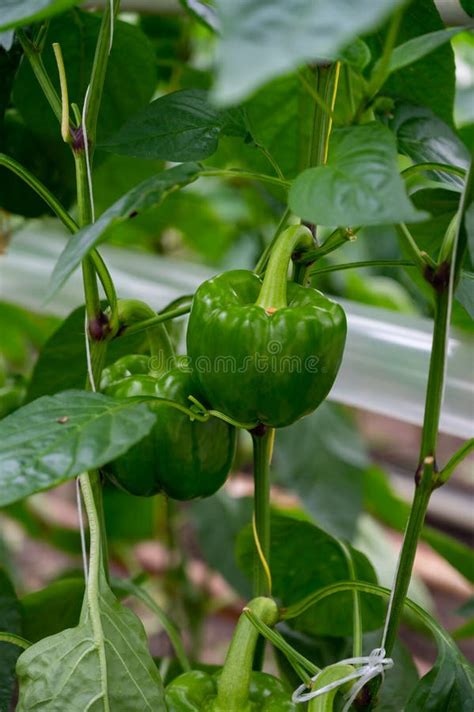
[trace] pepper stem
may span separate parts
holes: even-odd
[[[240,617],[234,633],[218,683],[218,692],[212,707],[212,712],[250,712],[249,692],[254,654],[259,633],[244,611]],[[273,626],[278,620],[278,608],[272,598],[259,597],[252,600],[247,607],[252,613],[268,626]]]
[[[314,241],[310,230],[302,225],[292,225],[279,235],[271,254],[263,282],[256,304],[270,313],[287,306],[287,279],[288,265],[293,254],[297,249],[304,250],[314,247]]]
[[[163,323],[157,323],[146,330],[151,355],[158,363],[153,366],[153,371],[166,372],[176,365],[176,360],[174,350],[166,328]],[[133,324],[156,317],[156,312],[144,302],[137,300],[118,300],[118,316],[120,327],[125,328]]]

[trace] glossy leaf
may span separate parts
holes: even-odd
[[[20,607],[15,591],[11,582],[6,573],[0,568],[0,632],[8,632],[22,636],[23,634]],[[11,702],[15,681],[15,667],[16,661],[21,651],[17,646],[8,643],[0,642],[0,710],[9,710]]]
[[[219,139],[222,135],[247,136],[247,131],[241,111],[219,111],[209,104],[206,91],[198,89],[187,89],[168,94],[153,101],[143,110],[129,120],[118,132],[100,146],[113,153],[148,159],[161,159],[177,162],[199,160],[209,157],[216,151]]]
[[[80,617],[84,593],[84,580],[79,578],[66,578],[55,581],[44,588],[27,594],[20,599],[23,625],[23,634],[26,639],[33,643],[77,625]]]
[[[90,601],[86,598],[79,625],[42,640],[25,651],[18,660],[17,670],[20,686],[20,694],[17,712],[28,712],[33,709],[63,709],[72,712],[84,712],[84,710],[109,709],[115,712],[129,712],[133,710],[166,710],[162,685],[157,669],[149,652],[145,631],[139,619],[128,609],[122,606],[108,587],[102,574],[97,599],[99,609],[92,612]]]
[[[471,318],[474,319],[474,273],[471,272],[461,271],[460,280],[455,293],[456,298],[462,305]]]
[[[467,169],[469,162],[469,154],[465,147],[452,130],[428,109],[407,105],[400,105],[396,110],[390,127],[395,132],[399,151],[410,158],[416,164],[431,162],[441,163]],[[434,171],[428,174],[443,182],[461,189],[464,181],[457,176],[443,172]]]
[[[132,115],[148,103],[155,89],[156,79],[155,59],[152,44],[139,28],[129,23],[116,21],[113,45],[109,59],[98,123],[98,140],[102,139],[116,131]],[[46,69],[59,93],[58,72],[52,48],[52,42],[60,43],[67,73],[69,100],[82,106],[90,75],[101,18],[93,14],[76,10],[53,20],[49,27],[42,56]],[[15,81],[13,92],[14,102],[28,126],[38,134],[59,137],[59,126],[27,61],[23,62]]]
[[[327,585],[350,578],[348,562],[338,541],[318,527],[298,516],[279,512],[271,516],[271,548],[270,565],[274,595],[281,600],[285,607],[298,602],[306,596]],[[342,593],[311,607],[291,623],[299,630],[308,633],[338,637],[352,634],[352,594]],[[237,557],[239,564],[247,575],[251,575],[256,551],[251,526],[247,525],[237,539]],[[364,625],[367,630],[377,628],[382,624],[383,606],[380,601],[365,596],[360,598]],[[350,548],[358,580],[376,581],[374,570],[364,555]]]
[[[218,0],[216,6],[221,25],[222,38],[218,46],[216,63],[217,73],[215,96],[220,103],[234,103],[246,97],[264,83],[305,63],[314,63],[318,58],[330,56],[342,49],[359,35],[374,28],[393,10],[402,3],[396,0],[380,0],[375,4],[370,0],[360,0],[356,3],[346,0],[282,0],[259,2],[251,0]]]
[[[2,0],[0,7],[0,31],[15,27],[19,27],[41,21],[55,15],[63,12],[79,2],[76,0]]]
[[[85,348],[85,335],[84,314],[85,310],[82,305],[66,317],[42,347],[29,383],[27,395],[27,400],[32,401],[44,395],[51,395],[69,389],[81,389],[86,382],[87,374],[87,366]],[[147,334],[138,334],[134,336],[115,339],[108,345],[105,365],[109,365],[121,357],[129,353],[143,353],[148,347]],[[63,367],[67,362],[67,368]]]
[[[440,30],[421,35],[410,40],[396,47],[391,56],[389,68],[390,73],[397,71],[407,66],[429,54],[444,44],[448,42],[456,35],[463,31],[463,28],[450,28],[452,29]]]
[[[47,489],[90,469],[100,467],[124,452],[148,433],[155,422],[155,417],[146,405],[132,402],[121,402],[97,393],[72,390],[35,400],[1,421],[0,426],[0,507],[34,493]]]
[[[363,474],[369,463],[367,453],[354,425],[341,409],[329,403],[324,403],[317,411],[287,428],[281,430],[276,438],[273,465],[276,482],[299,495],[302,507],[313,519],[330,534],[352,540],[362,506]]]
[[[422,710],[429,710],[429,712],[470,712],[474,695],[474,668],[462,654],[450,637],[443,634],[441,628],[436,635],[436,640],[438,647],[438,655],[434,666],[418,683],[405,708],[405,712],[418,712]]]
[[[389,130],[377,122],[361,126],[335,130],[331,139],[328,161],[326,165],[308,169],[298,176],[290,188],[289,203],[291,210],[305,220],[318,224],[332,226],[378,225],[404,222],[416,222],[425,218],[428,214],[416,211],[407,197],[403,183],[398,173],[395,141]]]
[[[99,219],[93,224],[84,228],[72,237],[61,254],[53,272],[48,298],[51,298],[78,266],[91,249],[103,241],[105,231],[113,225],[124,221],[138,213],[160,204],[168,194],[196,180],[199,175],[200,168],[198,164],[192,163],[186,163],[166,170],[144,181],[123,196],[101,215]]]

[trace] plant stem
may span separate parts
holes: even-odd
[[[213,176],[225,178],[237,178],[253,180],[264,182],[288,189],[290,185],[290,181],[285,180],[272,176],[247,171],[238,169],[224,169],[210,168],[203,170],[200,174],[201,177],[213,177]]]
[[[287,306],[287,279],[288,267],[293,254],[297,250],[305,253],[314,243],[312,235],[309,229],[303,225],[292,225],[280,234],[272,249],[262,285],[256,304],[270,313]]]
[[[312,131],[309,147],[308,166],[310,167],[323,165],[327,162],[329,146],[329,142],[333,120],[333,114],[337,92],[340,72],[340,63],[337,62],[329,65],[320,65],[314,70],[316,87],[314,97],[315,101]]]
[[[128,326],[117,335],[118,337],[127,336],[145,331],[150,328],[156,325],[175,318],[188,314],[191,309],[191,305],[188,304],[181,307],[163,312],[153,317]]]
[[[15,634],[5,631],[0,631],[0,643],[7,643],[21,648],[26,650],[28,648],[33,644],[24,638]]]
[[[443,172],[455,175],[462,178],[466,177],[466,170],[462,168],[446,164],[433,162],[429,162],[425,163],[422,163],[410,166],[402,171],[401,175],[405,180],[420,172],[433,171]]]
[[[421,533],[431,494],[435,485],[436,465],[436,447],[444,385],[451,300],[449,288],[436,294],[436,306],[431,356],[425,406],[425,414],[420,449],[419,464],[415,477],[415,493],[402,547],[397,574],[393,590],[392,601],[386,624],[385,646],[388,656],[391,653],[397,634],[407,593],[417,546]]]
[[[412,262],[408,260],[367,260],[365,261],[360,261],[330,265],[323,268],[315,268],[310,271],[311,276],[351,269],[378,267],[415,267],[416,265]]]
[[[3,166],[10,170],[19,177],[40,196],[61,221],[70,232],[74,234],[80,230],[79,226],[57,198],[50,192],[48,188],[23,166],[12,158],[4,154],[0,153],[0,166]],[[105,264],[97,250],[94,250],[89,254],[99,277],[112,310],[113,311],[116,298],[115,288],[113,282]]]
[[[353,228],[338,228],[332,232],[321,246],[316,247],[312,250],[308,250],[301,256],[300,261],[303,264],[310,265],[316,261],[336,250],[347,243],[355,240],[357,232],[360,230],[360,226]]]
[[[400,238],[404,245],[412,260],[418,268],[422,275],[424,275],[427,264],[414,239],[407,227],[403,222],[395,227],[396,228]]]
[[[365,102],[361,105],[364,109],[378,92],[385,82],[389,74],[389,70],[392,53],[395,46],[403,15],[404,7],[402,6],[393,15],[390,23],[383,50],[382,55],[373,69],[367,90],[367,96]],[[359,119],[361,110],[359,108]]]
[[[254,458],[254,519],[256,536],[258,540],[258,552],[255,558],[253,584],[254,582],[254,595],[271,595],[271,580],[269,575],[270,539],[270,464],[272,455],[275,432],[274,428],[266,428],[264,434],[252,433]]]
[[[22,46],[24,52],[50,106],[59,122],[61,123],[62,115],[62,106],[61,101],[51,80],[45,69],[41,56],[39,48],[31,41],[22,29],[16,29],[16,35]]]
[[[111,9],[109,1],[105,5],[103,15],[95,52],[89,87],[89,96],[86,121],[87,135],[91,148],[91,154],[92,156],[95,144],[98,117],[106,74],[112,39],[114,20],[118,12],[120,4],[120,0],[113,0],[113,17],[111,17]]]
[[[268,262],[269,257],[276,241],[281,233],[285,228],[291,214],[290,210],[286,208],[278,224],[273,237],[270,243],[266,247],[258,261],[254,270],[257,275],[261,275],[264,271]]]

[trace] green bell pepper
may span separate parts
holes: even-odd
[[[125,356],[103,372],[101,388],[107,395],[121,399],[140,397],[150,399],[148,405],[157,415],[156,423],[148,435],[124,454],[103,468],[105,472],[114,483],[131,494],[139,496],[151,496],[160,492],[178,500],[186,500],[213,495],[224,483],[230,470],[234,458],[236,438],[235,428],[222,420],[211,418],[207,421],[193,420],[187,415],[162,399],[190,408],[189,394],[202,400],[193,383],[190,371],[175,367],[174,353],[165,328],[161,324],[153,328],[152,356],[134,355]]]
[[[252,671],[252,667],[258,633],[248,617],[243,613],[239,620],[222,670],[212,674],[196,671],[184,673],[176,678],[166,688],[166,699],[169,712],[296,712],[296,706],[291,701],[291,693],[278,679],[266,673]],[[272,599],[260,597],[250,602],[248,607],[267,625],[275,625],[278,615],[277,606]]]
[[[187,333],[187,349],[193,368],[196,384],[212,407],[240,422],[261,423],[270,427],[284,427],[313,411],[327,396],[333,385],[341,363],[346,337],[346,319],[342,307],[315,289],[287,281],[288,265],[294,250],[313,246],[311,232],[303,226],[292,226],[281,234],[274,247],[263,282],[257,275],[249,271],[237,270],[224,273],[203,283],[194,295]]]

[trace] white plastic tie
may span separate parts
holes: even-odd
[[[393,667],[394,663],[393,659],[386,657],[386,652],[384,648],[375,648],[368,656],[364,656],[348,658],[340,661],[336,664],[345,665],[343,664],[360,666],[352,673],[338,680],[332,682],[316,690],[312,690],[304,683],[297,688],[292,696],[293,703],[302,703],[323,695],[348,683],[354,680],[355,681],[348,694],[346,702],[342,712],[348,712],[348,711],[362,688],[372,679],[380,675],[384,676],[385,671]],[[312,684],[316,683],[318,679],[325,670],[321,670],[311,678]],[[306,692],[309,688],[310,692]]]

